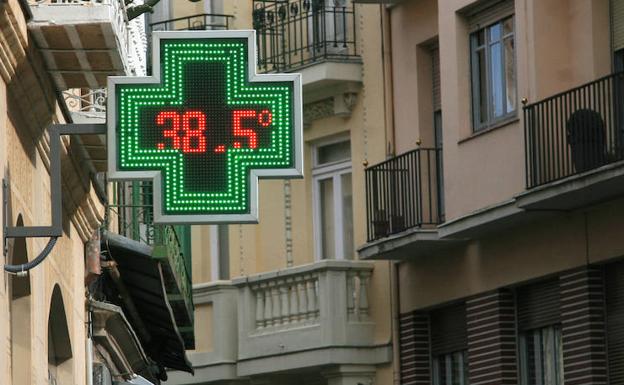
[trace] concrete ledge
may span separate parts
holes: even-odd
[[[311,103],[334,96],[346,93],[357,93],[360,89],[363,81],[362,76],[362,65],[360,62],[338,61],[323,61],[314,63],[298,70],[302,76],[302,84],[305,103]]]
[[[438,230],[432,229],[413,228],[373,242],[368,243],[358,249],[358,253],[361,259],[401,260],[405,260],[431,254],[463,243],[463,240],[449,240],[441,239]]]
[[[517,195],[515,199],[518,207],[527,210],[571,210],[583,207],[619,196],[624,195],[624,161],[609,164],[596,169],[572,176],[529,190]]]
[[[328,347],[286,354],[267,356],[259,358],[238,361],[237,372],[239,376],[246,376],[275,373],[298,369],[320,367],[330,365],[377,365],[391,362],[392,353],[390,344],[367,347]]]

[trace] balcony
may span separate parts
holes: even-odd
[[[442,179],[442,150],[435,148],[423,148],[413,150],[369,167],[365,171],[367,219],[367,243],[357,251],[362,259],[402,259],[430,253],[455,244],[454,240],[441,240],[437,231],[437,226],[444,221],[444,205]]]
[[[226,30],[230,29],[231,20],[233,19],[233,15],[219,14],[208,14],[204,13],[157,22],[150,24],[150,31],[166,31],[189,30]]]
[[[442,153],[440,149],[430,149],[424,148],[410,151],[365,169],[367,216],[367,233],[369,242],[411,229],[437,225],[441,222],[442,202],[439,194],[440,182],[438,164],[441,160]]]
[[[46,0],[40,1],[30,0],[29,4],[34,16],[28,26],[40,51],[42,52],[47,68],[54,80],[58,89],[63,90],[82,87],[94,89],[106,87],[107,76],[129,74],[129,47],[128,28],[123,1],[113,0]]]
[[[566,210],[580,207],[624,193],[624,72],[620,72],[602,78],[531,104],[524,106],[525,149],[526,165],[526,192],[517,197],[518,206],[525,209],[555,209]]]
[[[315,0],[253,0],[253,27],[257,31],[258,65],[259,71],[267,73],[276,72],[300,72],[302,76],[304,102],[307,104],[333,98],[332,103],[337,115],[344,115],[350,113],[352,98],[359,91],[362,83],[361,60],[357,50],[356,26],[355,21],[356,15],[354,5],[349,2],[337,1],[330,2]]]
[[[327,260],[311,264],[235,279],[231,282],[238,288],[238,376],[254,376],[262,374],[272,374],[294,370],[317,370],[328,365],[373,365],[389,362],[390,347],[375,345],[374,336],[375,323],[371,320],[368,296],[370,278],[373,271],[373,265],[367,262]]]

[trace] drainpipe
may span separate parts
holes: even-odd
[[[86,374],[87,378],[86,385],[93,385],[93,348],[92,333],[93,329],[92,322],[92,310],[89,304],[87,312],[87,328],[86,351]]]
[[[383,107],[385,131],[386,149],[386,158],[391,157],[396,155],[396,139],[394,119],[393,92],[392,48],[391,23],[390,10],[382,3],[379,4],[380,20],[381,46],[381,52],[383,99]]]
[[[393,353],[392,357],[393,379],[393,383],[396,385],[400,385],[400,336],[399,323],[400,311],[399,274],[398,276],[399,263],[395,261],[389,261],[391,300],[391,305],[392,319],[391,323],[392,339],[392,347]]]

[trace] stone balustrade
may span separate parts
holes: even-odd
[[[285,364],[284,370],[320,364],[325,354],[332,349],[349,349],[355,347],[372,347],[374,343],[374,324],[369,316],[369,306],[368,289],[374,265],[370,262],[325,260],[306,265],[234,279],[232,283],[238,290],[238,339],[239,343],[238,358],[239,375],[249,375],[266,370],[261,363],[277,361],[270,359],[263,361],[264,358],[290,354],[293,358],[297,353],[318,351],[319,355],[301,361]]]

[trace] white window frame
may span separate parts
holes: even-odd
[[[347,141],[351,141],[349,137],[343,136],[336,138],[319,142],[314,145],[312,154],[313,162],[312,176],[313,184],[313,220],[314,234],[315,260],[319,261],[325,259],[323,255],[321,219],[320,184],[321,180],[333,179],[334,223],[335,234],[334,251],[335,259],[340,260],[349,259],[354,256],[344,256],[344,242],[343,235],[344,223],[342,203],[342,175],[352,172],[351,155],[348,160],[327,163],[322,165],[318,165],[318,152],[319,148],[336,143]]]

